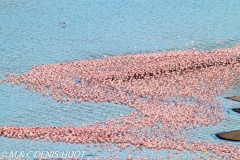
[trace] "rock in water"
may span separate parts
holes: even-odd
[[[240,130],[234,130],[236,131],[224,132],[216,134],[217,137],[224,140],[225,140],[240,141]]]
[[[233,108],[232,110],[235,112],[240,113],[240,108]]]
[[[227,99],[231,99],[231,100],[240,102],[240,96],[233,96],[231,97],[224,97]]]

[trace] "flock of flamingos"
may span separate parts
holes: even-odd
[[[104,122],[95,122],[84,124],[80,127],[72,126],[57,127],[51,126],[42,127],[34,126],[30,127],[8,126],[0,126],[0,135],[9,138],[30,139],[77,144],[91,144],[105,146],[109,144],[119,149],[132,148],[132,154],[127,156],[126,159],[143,159],[134,154],[134,151],[143,148],[152,149],[158,151],[162,149],[176,150],[176,155],[169,154],[166,158],[180,158],[181,151],[199,152],[211,159],[239,159],[240,151],[240,147],[227,143],[218,144],[213,142],[199,141],[188,139],[185,135],[189,130],[204,126],[213,126],[224,120],[224,107],[222,102],[215,97],[221,94],[228,90],[233,88],[240,76],[240,44],[232,48],[220,49],[209,51],[185,50],[187,51],[170,51],[158,53],[154,53],[119,56],[115,57],[106,57],[103,59],[90,60],[33,66],[29,72],[18,75],[13,73],[4,75],[5,77],[0,83],[12,83],[12,85],[19,85],[24,84],[26,89],[35,93],[39,93],[43,96],[50,96],[59,103],[74,101],[77,103],[93,101],[97,103],[106,102],[118,104],[123,104],[136,109],[136,112],[126,116],[121,115],[117,118],[113,119],[108,119]],[[115,159],[119,158],[113,151],[111,158]],[[199,160],[205,156],[200,156]]]

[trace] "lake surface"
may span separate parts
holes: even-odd
[[[34,0],[2,0],[0,4],[0,79],[3,79],[6,73],[23,73],[29,71],[32,65],[36,65],[90,59],[103,59],[104,55],[111,56],[116,56],[120,54],[133,54],[159,51],[192,49],[205,50],[220,48],[232,47],[240,43],[240,2],[236,0],[216,1],[197,1],[193,2],[185,1],[181,1],[167,2],[162,0],[138,1],[131,1],[125,0],[121,1],[79,0],[71,0],[67,1],[63,0],[54,1],[44,0],[40,1]],[[103,121],[108,117],[113,118],[120,114],[127,115],[135,110],[128,107],[106,103],[99,104],[91,103],[86,103],[76,104],[72,102],[61,104],[54,101],[50,98],[43,97],[39,94],[34,94],[25,90],[23,86],[17,87],[13,87],[9,84],[4,84],[0,86],[0,125],[10,125],[29,126],[36,125],[43,126],[47,125],[54,126],[61,126],[64,124],[76,124],[80,126],[82,122]],[[0,137],[0,154],[4,151],[36,151],[57,150],[61,151],[68,150],[87,150],[85,155],[90,156],[97,148],[92,146],[88,148],[85,147],[79,148],[80,145],[39,141],[8,139],[4,137]],[[218,132],[236,129],[239,124],[240,116],[227,112],[231,105],[226,99],[226,119],[221,123],[214,127],[202,128],[189,132],[190,137],[208,141],[215,138],[210,135]],[[147,149],[145,153],[138,153],[146,156],[154,153]],[[126,157],[128,150],[119,153],[121,157]],[[159,154],[165,154],[168,152],[163,150]],[[107,153],[98,153],[102,156]],[[240,145],[236,141],[235,145]],[[63,22],[66,24],[59,24]]]

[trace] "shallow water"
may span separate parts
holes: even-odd
[[[164,1],[152,0],[147,2],[131,1],[85,1],[87,0],[78,1],[74,0],[70,1],[58,0],[60,1],[12,0],[2,0],[0,4],[0,79],[2,79],[6,73],[23,73],[29,71],[32,65],[55,63],[66,61],[72,61],[97,58],[102,59],[104,55],[111,56],[115,56],[121,54],[131,54],[171,50],[175,49],[179,50],[192,49],[205,50],[230,47],[240,43],[240,11],[240,3],[237,1],[198,1],[194,2],[184,1],[180,1],[173,3]],[[103,121],[108,117],[115,117],[121,113],[125,115],[135,111],[127,106],[123,106],[105,103],[100,104],[88,103],[76,104],[72,102],[61,104],[54,101],[50,98],[43,97],[39,94],[36,94],[26,91],[23,86],[19,87],[4,84],[0,86],[0,125],[18,125],[22,126],[41,125],[62,126],[63,124],[76,123],[79,127],[82,122]],[[62,143],[42,142],[38,142],[27,140],[7,139],[4,137],[0,137],[0,152],[7,150],[19,151],[23,149],[27,151],[34,150],[80,150],[79,145],[74,145]],[[236,115],[233,116],[226,111],[226,120],[214,127],[207,127],[189,132],[190,137],[208,141],[215,138],[210,134],[234,129],[238,124],[240,116]],[[95,151],[94,147],[89,147],[89,154]],[[153,154],[153,152],[148,150],[143,155]],[[127,151],[119,154],[123,156],[127,155]],[[230,104],[226,104],[226,109],[230,108]],[[166,154],[164,150],[160,154]],[[65,24],[60,24],[60,22],[65,22]]]

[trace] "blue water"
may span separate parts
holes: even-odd
[[[238,0],[214,1],[177,1],[167,2],[162,0],[138,1],[131,1],[125,0],[119,1],[81,0],[62,0],[54,1],[44,0],[40,1],[34,0],[1,0],[0,7],[0,79],[2,79],[6,73],[23,73],[29,71],[32,65],[55,63],[65,61],[72,61],[88,59],[102,59],[104,55],[113,56],[121,54],[131,54],[171,50],[175,49],[180,50],[191,49],[206,50],[210,49],[231,47],[240,43],[240,3]],[[135,111],[127,106],[121,106],[105,103],[100,104],[88,103],[77,104],[71,103],[58,104],[51,99],[26,91],[23,86],[19,87],[13,87],[7,83],[0,86],[0,125],[18,125],[25,126],[38,125],[42,126],[46,125],[61,126],[68,123],[76,123],[79,127],[82,122],[103,121],[108,117],[112,118],[117,116],[121,113],[125,115]],[[79,150],[79,145],[73,145],[62,143],[38,142],[27,140],[6,139],[5,137],[0,137],[0,153],[5,150],[9,151],[32,150]],[[93,146],[89,148],[89,156],[95,150]],[[206,133],[205,138],[211,139],[211,133]],[[128,153],[119,153],[123,157]],[[221,124],[219,124],[216,130],[221,128]],[[60,22],[65,22],[65,24],[60,24]],[[150,150],[148,154],[153,154]]]

